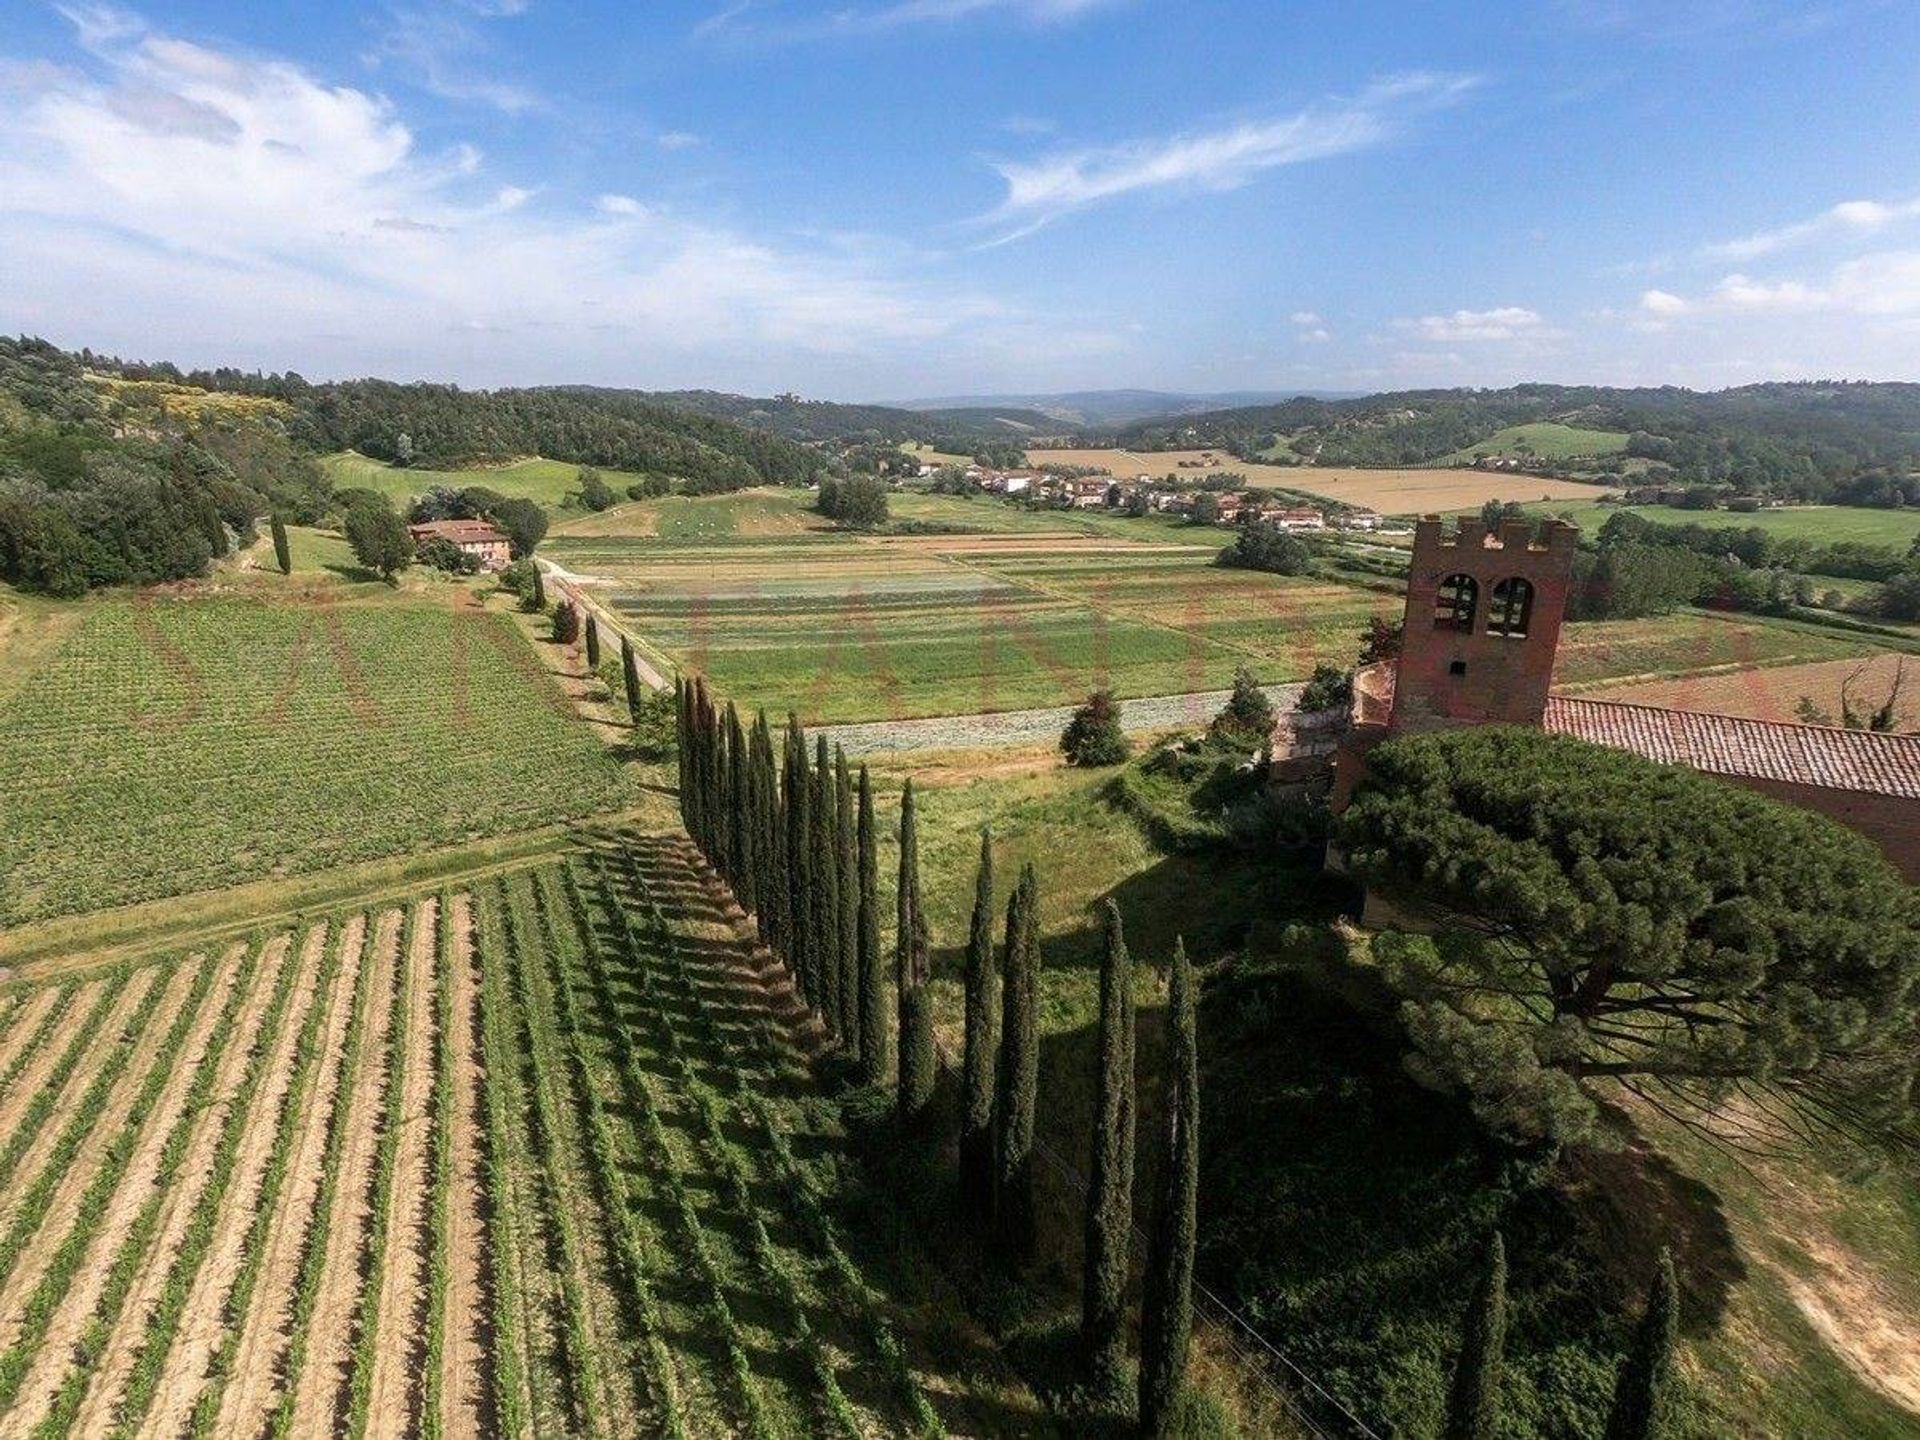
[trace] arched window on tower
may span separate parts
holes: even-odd
[[[1478,584],[1470,575],[1456,573],[1445,577],[1440,583],[1437,591],[1434,624],[1436,629],[1448,629],[1471,633],[1474,626],[1477,607]]]
[[[1492,591],[1488,633],[1509,638],[1523,638],[1527,636],[1534,593],[1532,585],[1525,578],[1513,577],[1497,582]]]

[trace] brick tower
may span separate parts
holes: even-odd
[[[1532,522],[1510,519],[1491,535],[1478,519],[1462,520],[1450,538],[1436,516],[1418,521],[1409,577],[1402,656],[1398,664],[1388,730],[1397,733],[1463,725],[1498,723],[1540,725],[1544,714],[1570,585],[1578,530],[1560,521],[1546,521],[1536,538]]]
[[[1536,534],[1531,521],[1507,521],[1492,535],[1478,518],[1461,520],[1450,537],[1437,516],[1418,521],[1409,577],[1401,659],[1368,667],[1356,674],[1352,721],[1337,757],[1332,803],[1337,814],[1365,772],[1367,750],[1392,735],[1483,724],[1541,725],[1546,708],[1557,645],[1571,584],[1578,529],[1558,520],[1547,521]]]

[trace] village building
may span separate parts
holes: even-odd
[[[473,556],[483,571],[500,571],[510,563],[510,544],[508,536],[486,521],[469,519],[465,520],[443,520],[410,525],[409,533],[416,546],[438,539],[447,541],[464,553]]]
[[[1486,724],[1527,725],[1690,768],[1823,814],[1871,838],[1910,882],[1920,882],[1920,737],[1766,721],[1550,693],[1557,646],[1570,590],[1578,530],[1550,520],[1536,534],[1530,521],[1508,521],[1491,534],[1478,519],[1462,520],[1452,535],[1431,515],[1416,525],[1401,658],[1362,668],[1356,673],[1349,727],[1337,756],[1332,803],[1339,812],[1365,774],[1370,748],[1396,736]]]
[[[1337,522],[1340,528],[1350,530],[1372,531],[1381,528],[1382,517],[1378,512],[1368,509],[1356,509],[1343,512],[1339,517]]]
[[[1281,507],[1269,517],[1281,530],[1294,531],[1319,531],[1327,528],[1326,517],[1322,511],[1309,507]]]

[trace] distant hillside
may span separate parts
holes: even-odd
[[[1274,404],[1301,394],[1316,398],[1340,398],[1357,392],[1244,391],[1192,394],[1142,389],[1115,389],[1047,394],[1016,394],[952,397],[904,402],[907,409],[925,412],[1025,409],[1040,413],[1054,423],[1080,428],[1103,428],[1130,424],[1147,419]]]
[[[978,443],[1058,435],[1066,428],[1059,419],[1031,408],[990,404],[906,408],[803,399],[795,395],[752,397],[702,390],[654,393],[650,398],[660,403],[761,428],[795,441],[929,442],[935,449],[968,452]]]
[[[1920,385],[1901,383],[1809,382],[1760,384],[1710,393],[1672,387],[1628,389],[1527,384],[1500,390],[1439,390],[1396,392],[1339,401],[1300,397],[1278,404],[1223,409],[1118,426],[1103,438],[1135,450],[1221,448],[1246,458],[1269,456],[1325,465],[1396,466],[1470,460],[1478,450],[1526,436],[1525,427],[1546,424],[1605,437],[1584,467],[1603,474],[1643,470],[1677,484],[1727,484],[1742,490],[1800,499],[1886,505],[1920,501],[1920,484],[1910,478],[1920,467]]]

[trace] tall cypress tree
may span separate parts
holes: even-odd
[[[727,713],[729,746],[733,757],[731,773],[732,789],[729,806],[735,874],[734,888],[742,908],[750,914],[757,910],[758,865],[755,847],[757,838],[757,809],[755,796],[758,782],[756,763],[737,709],[730,701]]]
[[[1195,979],[1182,942],[1176,940],[1169,991],[1164,1125],[1142,1309],[1139,1411],[1141,1435],[1157,1440],[1166,1435],[1186,1373],[1192,1318],[1192,1288],[1196,1234],[1199,1151],[1199,1088]]]
[[[599,630],[597,620],[592,610],[586,612],[584,632],[586,654],[590,672],[597,675],[600,667],[601,653]]]
[[[732,831],[730,823],[729,804],[732,792],[732,756],[727,744],[728,736],[724,720],[710,699],[705,723],[710,756],[709,791],[705,802],[706,820],[715,868],[731,887],[733,879]]]
[[[759,873],[756,883],[757,917],[761,939],[770,948],[778,948],[778,913],[784,892],[784,852],[779,843],[778,812],[778,780],[767,719],[763,710],[756,715],[751,742],[756,776],[756,815],[757,831],[755,850]]]
[[[1502,1238],[1496,1231],[1489,1240],[1485,1260],[1464,1320],[1462,1342],[1452,1381],[1444,1433],[1446,1440],[1492,1440],[1499,1413],[1498,1397],[1506,1328],[1506,1260]]]
[[[834,831],[836,813],[830,750],[825,735],[817,736],[812,793],[810,797],[814,872],[813,876],[811,926],[817,945],[815,970],[818,986],[817,1006],[829,1035],[839,1035],[841,965],[838,958],[839,920],[838,844]]]
[[[963,1108],[959,1144],[959,1186],[962,1206],[982,1220],[992,1213],[995,1168],[996,1040],[998,996],[994,944],[994,887],[991,832],[983,828],[964,974]]]
[[[923,910],[918,868],[917,824],[913,784],[909,778],[903,791],[900,837],[900,863],[897,894],[898,929],[896,951],[896,979],[899,1024],[898,1105],[901,1120],[909,1126],[921,1122],[929,1111],[935,1090],[936,1071],[930,998],[927,992],[930,966],[929,935]]]
[[[818,987],[813,968],[815,950],[811,928],[813,914],[812,833],[810,815],[811,784],[804,733],[796,715],[790,714],[787,744],[787,782],[785,788],[789,892],[787,916],[790,927],[788,961],[804,1002],[810,1007],[817,1003]]]
[[[1663,1248],[1644,1312],[1619,1375],[1605,1433],[1607,1440],[1651,1440],[1662,1429],[1663,1398],[1670,1374],[1678,1321],[1678,1290],[1670,1253]]]
[[[762,715],[763,769],[766,787],[766,878],[764,894],[769,917],[770,947],[784,960],[788,952],[789,925],[787,915],[790,889],[781,760],[776,754],[770,726]]]
[[[1132,1245],[1132,1200],[1135,1142],[1134,1012],[1131,989],[1132,972],[1117,905],[1108,900],[1105,909],[1105,941],[1100,983],[1099,1058],[1092,1174],[1085,1219],[1082,1336],[1095,1384],[1103,1395],[1116,1398],[1124,1392],[1126,1348],[1125,1303]]]
[[[277,565],[283,575],[291,575],[291,558],[289,537],[282,517],[276,512],[270,516],[270,528],[272,543]]]
[[[693,727],[691,721],[691,691],[686,677],[675,674],[675,716],[677,787],[682,818],[690,833],[693,829],[693,815],[696,803],[691,794],[691,779],[693,764]]]
[[[621,638],[621,663],[627,704],[631,723],[638,725],[642,707],[642,687],[635,656],[629,639],[623,634]]]
[[[835,822],[834,831],[839,892],[837,910],[839,934],[836,950],[840,973],[838,1026],[843,1044],[855,1059],[859,1058],[861,1041],[858,941],[860,887],[853,787],[844,747],[836,747],[835,768]]]
[[[1037,995],[1039,965],[1037,876],[1031,862],[1025,865],[1007,910],[1002,985],[1001,1053],[997,1069],[996,1181],[995,1200],[998,1233],[1005,1251],[1016,1260],[1030,1259],[1034,1243],[1034,1193],[1033,1152],[1037,1110],[1038,1050]]]
[[[535,612],[541,612],[545,610],[547,605],[547,598],[542,571],[537,561],[533,563],[533,574],[532,607]]]
[[[877,866],[878,844],[870,776],[864,763],[859,772],[857,807],[858,895],[856,971],[858,976],[859,1044],[863,1083],[876,1086],[884,1083],[890,1072],[891,1055],[888,1040],[885,964],[880,935],[877,896]]]

